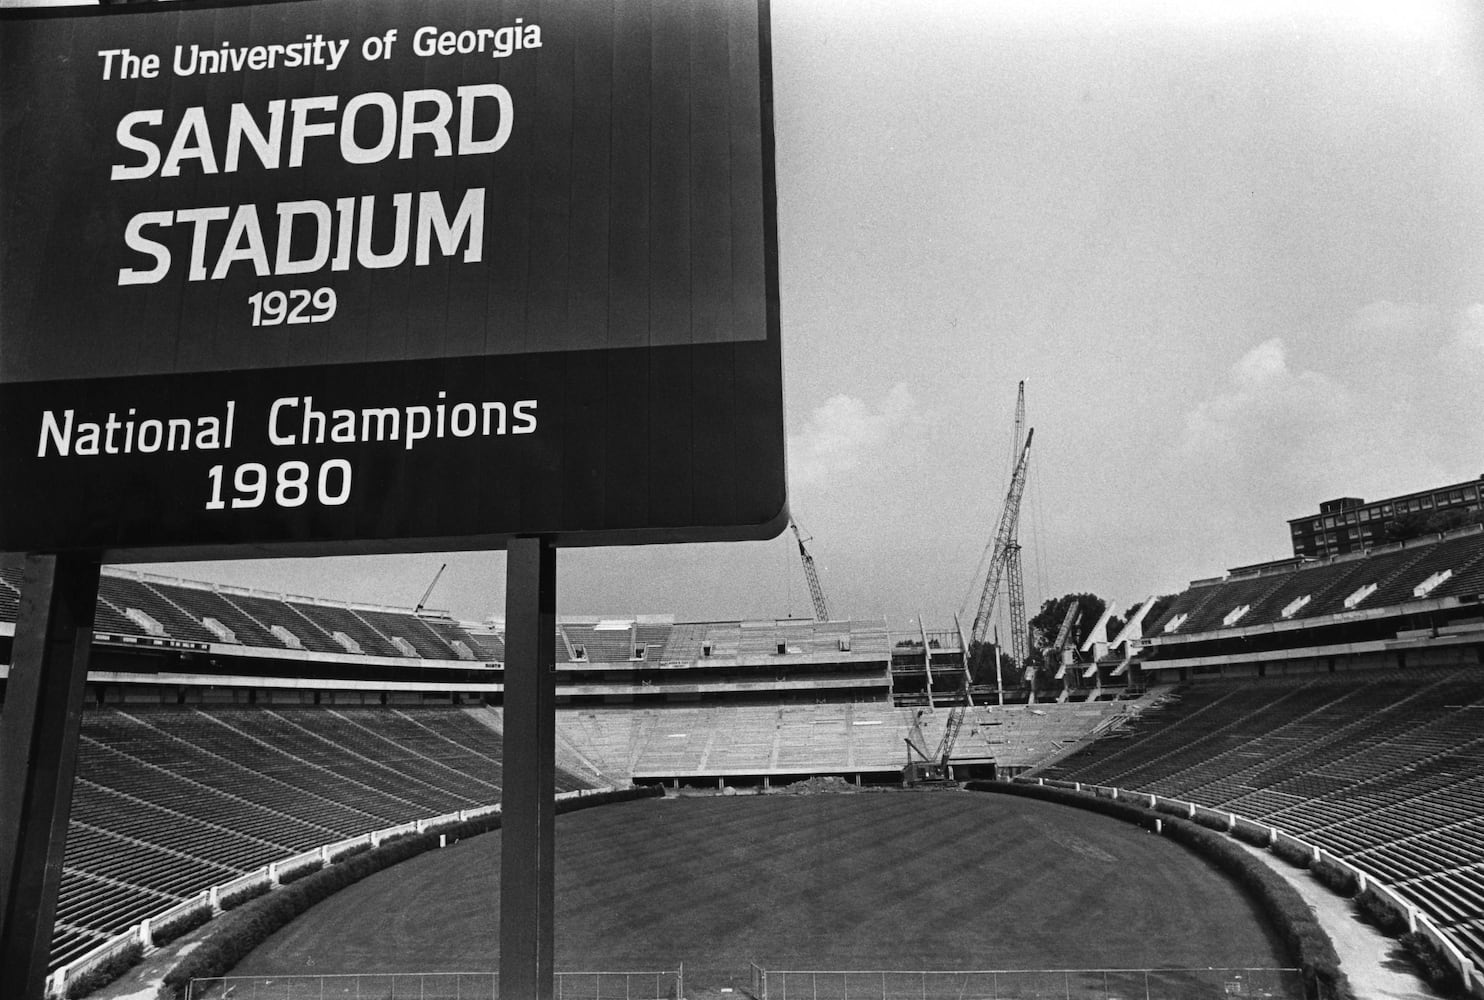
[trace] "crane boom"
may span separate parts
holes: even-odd
[[[444,563],[440,567],[420,599],[414,611],[414,615],[420,613],[424,608],[427,602],[448,564]]]
[[[831,620],[828,608],[813,558],[805,546],[805,541],[796,522],[791,520],[790,525],[796,537],[800,556],[809,588],[816,621],[824,622]]]
[[[937,751],[937,759],[939,764],[946,768],[961,729],[967,709],[966,705],[960,704],[953,707],[948,718],[943,736]]]
[[[1019,589],[1019,544],[1017,539],[1019,511],[1025,485],[1028,457],[1035,430],[1031,427],[1026,436],[1012,478],[994,540],[994,547],[984,587],[970,634],[970,643],[979,644],[985,640],[1002,578],[1007,568],[1014,567],[1010,575],[1012,587]],[[1023,660],[1024,653],[1024,623],[1013,621],[1012,647]],[[1016,618],[1016,595],[1011,593],[1012,619]],[[1024,619],[1023,592],[1019,602],[1019,618]]]

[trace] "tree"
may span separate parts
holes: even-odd
[[[969,661],[970,675],[975,685],[994,685],[996,680],[994,651],[995,645],[991,640],[980,643],[970,642]],[[1010,653],[1002,647],[999,652],[1000,675],[1002,686],[1007,689],[1020,687],[1023,667],[1017,668]]]
[[[1028,623],[1030,647],[1036,650],[1045,650],[1054,643],[1068,608],[1075,603],[1080,607],[1081,613],[1069,642],[1074,647],[1082,645],[1106,607],[1106,601],[1094,594],[1084,592],[1066,594],[1061,597],[1044,601],[1040,610]]]
[[[1392,518],[1384,524],[1383,532],[1387,541],[1402,541],[1430,534],[1440,533],[1474,523],[1484,523],[1484,510],[1450,510],[1418,511],[1403,513]]]

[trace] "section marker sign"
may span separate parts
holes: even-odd
[[[413,4],[381,0],[293,0],[289,2],[0,12],[0,551],[92,551],[114,560],[492,547],[519,533],[573,545],[770,538],[786,523],[769,30],[766,0],[458,0]]]

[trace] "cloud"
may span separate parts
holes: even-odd
[[[867,460],[877,456],[925,419],[906,384],[897,383],[875,407],[858,397],[840,394],[831,397],[812,411],[799,429],[788,436],[790,479],[797,485],[811,485],[851,471]]]
[[[1316,371],[1295,371],[1289,364],[1283,339],[1272,338],[1253,347],[1232,366],[1229,385],[1188,413],[1179,448],[1189,459],[1214,458],[1225,464],[1270,466],[1274,460],[1286,467],[1297,451],[1326,445],[1351,406],[1348,392],[1340,383]],[[1309,451],[1302,462],[1311,464],[1314,454]]]

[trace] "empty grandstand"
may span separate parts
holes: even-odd
[[[378,829],[500,801],[503,644],[497,629],[432,612],[333,602],[109,570],[102,580],[52,965],[63,966],[149,917],[264,865]],[[559,789],[644,783],[677,786],[769,785],[829,774],[857,782],[897,783],[914,723],[936,744],[966,688],[958,633],[922,630],[904,638],[890,636],[882,621],[676,622],[668,615],[562,619],[557,637]],[[1013,771],[1066,754],[1140,706],[1111,701],[1050,712],[1030,705],[980,706],[969,712],[953,761],[961,777]],[[0,564],[0,660],[8,661],[21,582],[16,569]]]
[[[1105,658],[1127,664],[1161,692],[1157,706],[1123,729],[1029,773],[1179,798],[1267,824],[1332,853],[1391,887],[1435,922],[1476,965],[1484,965],[1484,702],[1484,534],[1475,528],[1325,560],[1292,560],[1233,571],[1223,578],[1194,582],[1149,619],[1144,638]]]
[[[1288,560],[1235,570],[1223,577],[1193,583],[1146,623],[1143,639],[1131,644],[1135,662],[1146,679],[1157,681],[1213,676],[1252,677],[1385,667],[1478,666],[1484,662],[1484,528],[1477,527],[1322,560]]]
[[[1292,560],[1233,571],[1131,614],[1132,628],[1069,671],[1086,679],[1079,699],[1060,704],[972,704],[957,630],[892,635],[881,621],[678,622],[665,615],[566,618],[557,624],[559,786],[570,789],[639,783],[686,787],[771,786],[827,774],[862,783],[898,781],[911,735],[937,746],[955,711],[965,711],[951,761],[959,776],[1028,772],[1175,796],[1268,823],[1320,846],[1392,885],[1484,963],[1484,797],[1484,676],[1477,671],[1484,632],[1484,532],[1473,530],[1322,561]],[[500,801],[503,644],[498,628],[432,612],[316,600],[109,571],[102,583],[53,964],[60,967],[147,917],[268,863],[376,829]],[[8,660],[20,582],[14,570],[0,566],[0,659]]]

